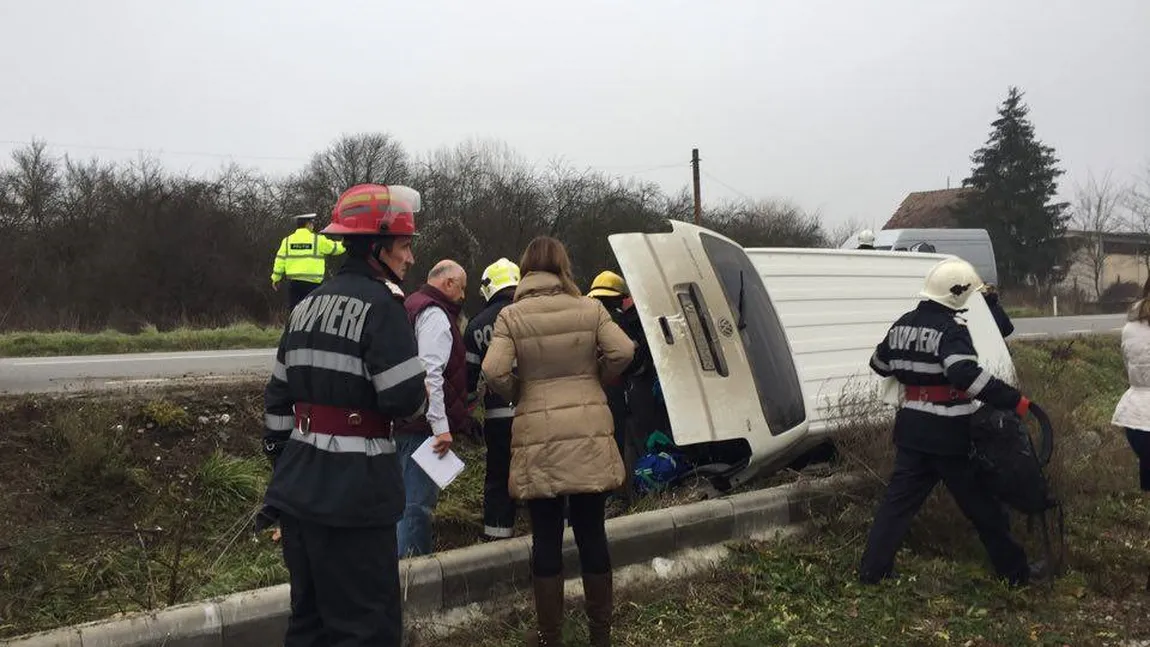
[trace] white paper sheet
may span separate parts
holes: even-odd
[[[435,442],[435,436],[429,436],[426,441],[419,446],[413,455],[413,460],[427,473],[440,489],[446,488],[464,470],[464,463],[455,453],[449,450],[442,458],[431,449]]]

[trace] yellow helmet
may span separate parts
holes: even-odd
[[[587,296],[595,298],[625,297],[629,296],[629,290],[625,280],[616,273],[609,271],[604,271],[597,275],[592,283],[591,288]]]
[[[482,275],[480,286],[480,291],[485,301],[490,301],[492,297],[504,289],[517,286],[521,277],[520,269],[515,263],[505,258],[500,258],[485,269]]]

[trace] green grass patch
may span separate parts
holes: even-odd
[[[1024,391],[1051,413],[1056,425],[1056,450],[1049,474],[1067,509],[1067,573],[1052,583],[1011,590],[993,576],[976,535],[943,488],[936,489],[916,519],[896,565],[902,578],[871,587],[858,584],[855,573],[877,501],[892,461],[889,424],[872,424],[860,410],[860,424],[839,431],[844,467],[867,474],[861,491],[840,497],[808,535],[780,543],[749,543],[738,546],[714,569],[680,581],[656,581],[627,589],[617,597],[614,645],[872,645],[895,646],[944,645],[1120,645],[1129,640],[1150,638],[1150,594],[1144,591],[1150,569],[1150,499],[1136,490],[1135,460],[1120,430],[1109,426],[1109,417],[1126,384],[1117,337],[1102,336],[1075,340],[1011,344]],[[421,637],[420,646],[439,647],[460,644],[500,647],[522,644],[523,632],[534,623],[530,599],[522,598],[499,614],[446,637]],[[578,603],[568,608],[564,644],[586,645],[585,617]],[[1041,559],[1039,536],[1016,518],[1015,536],[1026,544],[1031,559]]]
[[[1004,310],[1010,318],[1030,318],[1051,316],[1048,311],[1032,306],[1005,306]]]
[[[915,647],[929,645],[1101,645],[1149,635],[1146,601],[1135,592],[1118,599],[1099,590],[1077,572],[1048,585],[1013,590],[990,577],[980,561],[924,555],[907,550],[900,557],[901,579],[874,586],[862,586],[854,578],[860,539],[835,533],[823,533],[792,542],[739,544],[717,568],[683,581],[658,581],[619,596],[612,644],[641,646],[688,645],[747,647],[762,645],[812,646],[823,645]],[[423,647],[444,647],[460,644],[494,647],[519,646],[533,619],[525,600],[512,612],[445,638],[420,640]],[[568,645],[586,645],[585,619],[578,604],[569,613],[563,631]],[[1144,581],[1146,572],[1122,573],[1118,563],[1109,569],[1112,576],[1127,583]]]
[[[860,497],[846,498],[812,535],[786,544],[745,544],[715,570],[685,581],[661,582],[619,596],[617,645],[915,645],[1116,644],[1125,637],[1150,637],[1144,585],[1150,557],[1146,532],[1150,502],[1136,493],[1133,457],[1120,431],[1108,425],[1113,405],[1127,386],[1116,337],[1011,344],[1025,392],[1051,412],[1059,432],[1052,475],[1067,504],[1071,572],[1052,587],[1013,592],[992,581],[975,535],[940,488],[916,521],[897,566],[904,579],[870,589],[854,584],[854,572],[882,480],[889,472],[889,426],[845,429],[841,446],[850,452],[849,468],[867,467],[874,476]],[[262,394],[259,385],[205,387],[145,396],[22,397],[0,400],[0,414],[5,420],[0,447],[0,638],[287,581],[278,546],[250,529],[271,469],[261,454]],[[468,468],[441,496],[436,515],[437,551],[476,543],[482,534],[483,445],[461,437],[456,448]],[[460,635],[421,644],[518,645],[533,615],[525,604]],[[646,510],[697,500],[698,492],[685,488],[637,501],[629,510]],[[572,644],[584,644],[583,619],[576,606],[568,616]],[[517,522],[521,532],[528,530],[525,512]],[[628,511],[616,501],[611,514]]]
[[[279,327],[263,327],[252,324],[238,324],[222,328],[206,329],[184,328],[161,332],[152,327],[135,334],[107,331],[96,333],[62,332],[13,332],[0,334],[0,356],[14,357],[29,356],[52,356],[171,351],[215,350],[275,347],[283,330]]]

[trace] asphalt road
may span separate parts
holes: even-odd
[[[269,375],[274,361],[274,349],[182,352],[176,353],[147,353],[92,356],[0,359],[0,393],[62,392],[164,385],[184,381],[207,382],[249,377],[262,379]],[[1012,339],[1028,339],[1114,332],[1120,331],[1125,315],[1088,316],[1015,319],[1016,331]]]
[[[1110,315],[1099,315],[1064,317],[1054,317],[1014,319],[1015,332],[1011,339],[1029,339],[1047,337],[1056,337],[1073,336],[1083,334],[1119,333],[1125,322],[1125,314],[1112,314]]]
[[[274,363],[275,349],[254,349],[250,350],[212,351],[59,357],[0,358],[0,393],[62,392],[161,385],[187,381],[203,382],[229,380],[243,377],[264,378],[270,375]]]

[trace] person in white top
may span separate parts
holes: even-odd
[[[1150,491],[1150,278],[1144,286],[1142,298],[1134,304],[1129,313],[1128,320],[1122,331],[1122,352],[1130,386],[1117,405],[1112,418],[1112,424],[1125,428],[1128,441],[1138,457],[1140,470],[1140,486],[1143,491]]]

